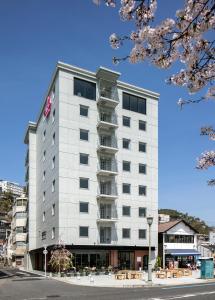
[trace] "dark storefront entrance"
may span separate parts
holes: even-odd
[[[95,253],[74,253],[73,251],[73,262],[76,269],[88,267],[93,267],[100,268],[105,267],[106,269],[109,265],[109,251],[103,251],[105,252]]]
[[[135,267],[134,255],[134,251],[119,251],[118,254],[118,264],[120,269],[126,269],[133,270]]]

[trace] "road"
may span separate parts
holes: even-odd
[[[172,300],[176,299],[195,300],[215,300],[215,282],[195,285],[191,285],[162,287],[152,287],[130,288],[112,288],[90,287],[78,286],[65,283],[31,274],[26,272],[22,272],[18,270],[8,269],[0,269],[0,300],[77,300],[114,300],[112,299],[123,300],[131,299],[140,300]]]

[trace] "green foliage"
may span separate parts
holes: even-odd
[[[161,268],[162,260],[160,256],[157,256],[155,266],[155,268]]]
[[[198,233],[208,235],[209,232],[211,228],[202,220],[200,218],[188,215],[187,213],[183,213],[176,210],[168,209],[159,209],[159,214],[165,214],[170,215],[170,219],[172,220],[177,219],[182,219],[192,226]]]
[[[0,195],[0,213],[7,213],[11,211],[12,209],[13,204],[14,200],[14,197],[12,193],[10,192],[5,192]]]
[[[72,258],[73,258],[72,253],[63,246],[57,246],[57,248],[56,249],[52,251],[51,260],[50,258],[49,264],[51,267],[52,271],[57,272],[67,271],[73,267]]]

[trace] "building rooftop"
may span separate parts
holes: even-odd
[[[164,223],[160,223],[158,226],[158,233],[162,233],[166,232],[173,227],[182,222],[184,223],[191,228],[191,229],[197,233],[198,233],[192,226],[185,221],[181,219],[176,219],[178,220],[174,220]]]

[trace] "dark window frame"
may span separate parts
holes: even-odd
[[[123,205],[122,208],[122,216],[129,217],[131,216],[131,206]],[[125,213],[124,209],[129,209],[129,213]]]
[[[142,142],[139,142],[139,152],[147,153],[146,152],[146,143]]]
[[[85,117],[87,118],[88,116],[89,111],[89,107],[84,105],[82,105],[80,104],[79,110],[80,116]],[[86,112],[86,114],[84,113],[82,112]]]
[[[127,110],[139,113],[146,115],[147,113],[147,103],[146,98],[144,98],[134,95],[126,93],[123,92],[123,96],[122,97],[123,99],[122,104],[122,108]]]
[[[74,90],[74,95],[85,98],[91,100],[96,101],[96,83],[94,82],[88,81],[80,78],[74,77],[74,86],[73,84]]]
[[[89,189],[89,178],[81,177],[79,177],[79,188],[82,189],[86,189],[84,190]],[[84,183],[85,182],[87,182],[86,188],[85,185],[83,186],[80,185]]]
[[[79,164],[82,165],[89,165],[89,154],[83,153],[79,153]],[[87,158],[86,162],[87,160],[87,163],[83,162],[84,161],[80,162],[82,161],[80,160],[84,158]]]
[[[89,130],[84,129],[80,129],[80,134],[79,132],[80,136],[80,140],[83,141],[89,141]],[[87,139],[83,138],[83,135],[81,139],[81,135],[83,134],[87,134]]]
[[[138,231],[138,235],[139,239],[146,239],[147,237],[147,233],[146,229],[139,229]],[[141,237],[141,234],[139,233],[144,232],[144,237]]]
[[[131,170],[131,162],[129,161],[124,161],[123,159],[122,163],[122,167],[123,171],[128,172],[132,171]],[[125,167],[127,163],[127,167],[128,165],[129,167],[127,170]]]
[[[130,145],[131,141],[130,139],[123,138],[122,141],[122,148],[125,149],[129,150],[130,149]],[[127,142],[128,143],[128,147],[123,147],[125,146],[124,142]]]
[[[125,194],[131,194],[131,184],[127,183],[122,183],[122,193]],[[127,193],[124,188],[129,188],[129,190]]]
[[[89,202],[81,201],[79,203],[79,212],[85,214],[89,214]],[[87,205],[87,210],[85,209],[84,211],[82,210],[81,209],[82,204],[83,205]]]
[[[79,226],[79,237],[81,237],[88,238],[89,236],[89,226]],[[87,228],[87,234],[83,234],[83,232],[81,235],[81,230],[84,230],[82,229],[86,230]]]
[[[139,174],[146,174],[146,164],[143,164],[139,163]],[[141,169],[142,167],[142,171]]]
[[[141,218],[146,218],[146,207],[139,207],[138,211],[140,219]],[[141,214],[141,209],[145,210],[144,211],[144,215]]]
[[[146,131],[146,121],[140,120],[139,121],[139,130],[144,131]],[[141,125],[143,125],[143,128],[141,128]]]
[[[123,124],[124,127],[129,127],[130,129],[131,125],[130,127],[131,123],[130,125],[131,121],[130,123],[131,119],[131,118],[127,116],[122,116],[123,120],[122,124]]]
[[[129,228],[122,228],[122,238],[125,239],[130,239],[131,237],[131,229]],[[129,233],[127,237],[127,234],[125,234],[126,232]]]
[[[141,196],[146,196],[147,190],[146,186],[142,185],[139,185],[138,188],[140,197]],[[141,190],[142,188],[144,191],[143,193]]]

